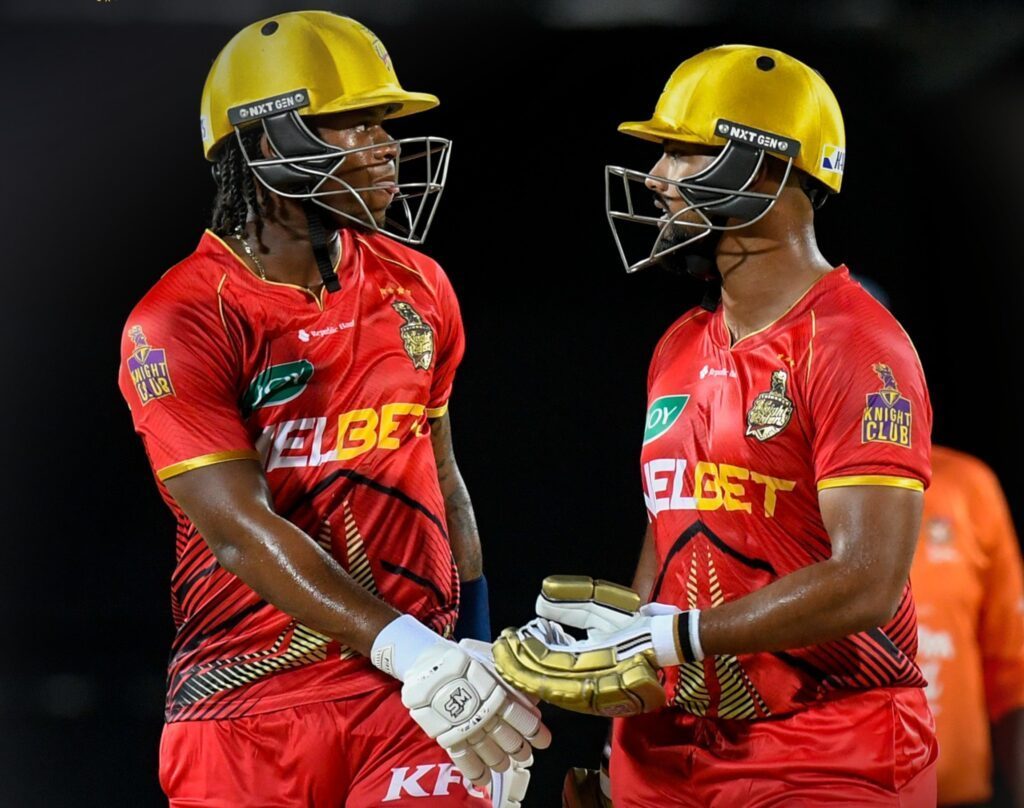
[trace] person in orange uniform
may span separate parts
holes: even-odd
[[[932,446],[932,485],[926,494],[918,546],[910,575],[920,618],[918,663],[928,682],[926,692],[935,720],[940,752],[937,771],[939,803],[945,806],[985,802],[992,797],[993,752],[1016,806],[1024,806],[1024,578],[1018,542],[1004,495],[995,474],[979,459],[947,448]]]

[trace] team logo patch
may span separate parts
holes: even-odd
[[[862,420],[862,443],[879,442],[910,448],[912,444],[911,430],[912,418],[911,402],[901,395],[893,372],[889,366],[884,364],[875,364],[872,368],[882,381],[882,389],[867,395],[865,408]]]
[[[258,408],[280,405],[297,398],[306,388],[314,373],[314,365],[305,359],[271,366],[260,372],[251,382],[242,400],[242,413],[247,417]]]
[[[430,368],[434,352],[434,333],[432,329],[412,307],[409,303],[401,301],[392,302],[392,306],[405,321],[399,330],[406,351],[412,361],[414,368],[425,370]]]
[[[763,442],[773,438],[785,429],[791,419],[794,408],[793,401],[785,394],[789,374],[784,370],[777,370],[772,373],[770,390],[759,394],[754,400],[747,414],[747,423],[746,436],[752,436]]]
[[[167,396],[174,396],[175,392],[170,377],[165,349],[149,346],[141,326],[135,325],[130,328],[129,335],[136,348],[127,360],[128,369],[142,404],[146,405],[152,401]]]
[[[356,26],[371,40],[371,44],[376,54],[381,60],[388,70],[392,70],[392,66],[389,54],[381,41],[372,31],[361,24],[353,20]]]
[[[821,160],[821,169],[832,173],[843,174],[845,165],[845,149],[837,146],[825,144],[823,148]]]
[[[668,431],[676,422],[689,400],[689,395],[673,395],[659,397],[652,402],[647,412],[643,444],[645,445],[656,439]]]

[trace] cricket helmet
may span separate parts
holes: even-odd
[[[405,90],[400,84],[385,46],[373,32],[353,19],[323,11],[298,11],[276,15],[247,26],[232,38],[215,59],[205,83],[201,103],[201,132],[205,157],[213,161],[228,138],[237,137],[248,164],[261,184],[279,195],[307,201],[352,220],[356,224],[416,245],[424,239],[445,182],[451,141],[435,137],[406,138],[393,142],[401,153],[396,169],[417,174],[410,182],[396,176],[398,188],[391,207],[406,215],[379,227],[363,202],[363,215],[351,216],[330,203],[341,194],[350,194],[362,203],[359,193],[371,188],[353,188],[332,175],[347,157],[359,149],[341,149],[320,139],[306,121],[307,117],[384,106],[386,119],[414,114],[439,105],[435,95]],[[258,127],[262,130],[271,156],[267,156],[242,139],[242,133]]]
[[[845,160],[845,132],[838,101],[820,74],[800,61],[778,50],[744,45],[725,45],[703,51],[679,65],[667,82],[650,120],[621,123],[619,132],[658,143],[679,142],[722,148],[711,164],[698,173],[680,179],[666,178],[614,166],[606,167],[606,208],[620,252],[629,272],[656,262],[668,252],[682,249],[713,232],[746,226],[763,217],[773,206],[793,168],[803,173],[802,183],[817,208],[829,194],[840,191]],[[670,218],[639,213],[633,198],[651,178],[674,185],[688,205]],[[616,225],[622,220],[659,227],[654,249],[640,261],[632,262],[625,255]],[[751,191],[767,156],[786,162],[785,177],[777,193]],[[682,239],[669,237],[679,215],[695,210],[704,222],[698,234]],[[612,197],[620,179],[627,203],[623,210]]]

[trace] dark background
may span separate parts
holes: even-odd
[[[736,0],[673,0],[456,3],[452,0],[366,0],[321,5],[359,18],[383,37],[406,88],[436,93],[443,106],[394,126],[396,134],[439,134],[455,140],[449,185],[426,249],[446,267],[462,302],[469,346],[452,402],[456,449],[482,527],[495,628],[526,620],[541,577],[555,571],[585,572],[625,582],[630,578],[645,522],[638,467],[648,357],[663,329],[700,297],[699,287],[654,271],[626,277],[604,220],[602,166],[609,162],[645,169],[657,158],[657,148],[616,134],[617,122],[647,118],[671,69],[698,50],[727,41],[780,47],[820,70],[840,100],[847,123],[849,155],[844,190],[819,215],[819,241],[827,258],[883,282],[922,356],[932,389],[936,440],[980,455],[1000,473],[1017,517],[1024,516],[1020,454],[1020,389],[1024,109],[1018,57],[1024,41],[1024,14],[1016,3],[926,4],[897,0],[747,3]],[[213,187],[199,147],[198,107],[202,82],[215,52],[244,24],[305,3],[97,0],[1,0],[0,7],[0,164],[4,175],[1,331],[4,392],[6,534],[0,556],[0,612],[6,617],[0,666],[0,806],[145,806],[161,804],[155,769],[166,656],[172,632],[167,585],[173,562],[172,527],[115,384],[123,318],[162,272],[193,249],[207,220]],[[537,760],[528,805],[553,806],[566,765],[595,765],[604,730],[602,721],[551,713],[557,747]]]

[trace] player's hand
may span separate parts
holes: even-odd
[[[581,768],[572,768],[567,773],[563,782],[562,803],[562,808],[614,808],[611,798],[604,793],[600,779],[601,773],[596,770]]]
[[[519,808],[527,791],[531,774],[529,769],[534,760],[532,755],[524,761],[512,760],[509,768],[503,772],[492,772],[492,782],[491,797],[494,808]],[[459,646],[496,675],[493,659],[491,643],[467,638],[459,641]],[[516,692],[517,697],[528,699],[531,705],[536,706],[537,700]]]
[[[680,614],[681,610],[674,606],[657,603],[643,605],[640,596],[631,588],[610,582],[585,576],[556,575],[545,578],[535,605],[537,615],[565,626],[587,630],[588,640],[598,640],[628,626],[639,615],[648,616]]]
[[[418,724],[447,751],[455,766],[477,787],[485,788],[491,783],[491,770],[502,772],[508,770],[514,761],[525,762],[531,757],[532,748],[546,748],[550,743],[551,736],[534,704],[505,684],[496,673],[466,650],[446,639],[427,647],[403,675],[402,701]]]
[[[555,616],[575,627],[589,630],[588,638],[579,641],[566,634],[560,624],[541,616],[519,629],[506,629],[492,647],[496,666],[505,680],[518,689],[563,708],[579,712],[609,716],[631,715],[657,709],[665,704],[665,694],[657,676],[657,669],[697,658],[699,643],[695,653],[689,633],[691,621],[699,616],[662,603],[639,607],[640,597],[627,588],[583,577],[555,576],[545,580],[538,603],[538,612]],[[680,620],[685,635],[680,637]]]

